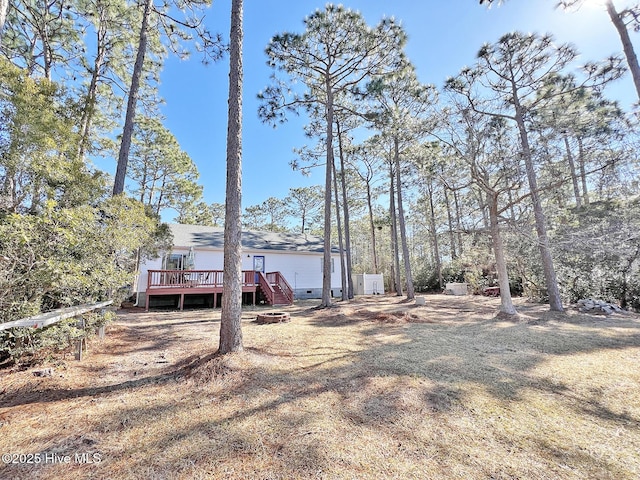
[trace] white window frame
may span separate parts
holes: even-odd
[[[335,273],[335,258],[333,257],[331,257],[331,273]],[[320,258],[320,272],[323,273],[324,265],[324,258]]]

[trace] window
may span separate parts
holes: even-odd
[[[163,270],[184,270],[185,266],[186,254],[166,254],[163,261]]]
[[[334,258],[331,258],[331,272],[334,273],[335,271],[335,265]],[[320,271],[323,272],[324,263],[324,259],[322,257],[320,260]]]

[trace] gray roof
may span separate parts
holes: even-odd
[[[242,248],[249,250],[271,250],[297,252],[309,252],[322,253],[324,249],[324,240],[317,236],[288,233],[267,232],[247,230],[242,232]],[[215,227],[180,224],[168,224],[174,238],[173,242],[175,247],[212,248],[223,249],[224,241],[224,229],[220,227]],[[338,253],[338,248],[334,246],[331,252]]]

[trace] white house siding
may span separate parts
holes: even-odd
[[[294,291],[295,299],[312,298],[321,298],[322,290],[322,254],[317,253],[260,251],[243,253],[243,269],[249,270],[253,268],[253,255],[265,255],[265,272],[280,271]],[[332,255],[334,267],[331,282],[333,296],[341,296],[341,279],[339,255]]]
[[[295,299],[312,298],[321,298],[322,288],[322,261],[323,255],[319,253],[278,251],[268,250],[244,250],[242,257],[242,270],[253,270],[253,256],[264,256],[265,272],[281,272],[294,291]],[[223,270],[223,252],[218,249],[208,249],[202,248],[195,250],[195,270]],[[141,267],[138,285],[138,306],[144,306],[148,275],[148,270],[157,270],[162,269],[162,257],[145,262]],[[341,296],[341,279],[339,255],[332,255],[334,268],[332,275],[332,296]],[[190,252],[188,248],[175,247],[171,253],[176,254],[186,254]]]

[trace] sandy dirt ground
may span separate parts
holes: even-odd
[[[216,358],[221,309],[170,311],[119,310],[104,339],[90,338],[86,358],[76,362],[72,351],[43,358],[39,364],[0,370],[0,452],[72,459],[72,464],[0,463],[0,479],[160,478],[165,479],[224,478],[478,478],[631,479],[640,476],[640,371],[640,316],[635,314],[587,315],[570,308],[563,314],[548,311],[548,306],[517,299],[517,317],[498,315],[499,298],[428,295],[424,306],[393,296],[369,296],[321,310],[313,299],[282,308],[248,307],[241,314],[245,353]],[[289,323],[259,324],[256,316],[269,312],[289,312]],[[73,455],[98,454],[100,462],[89,465]]]
[[[184,368],[216,351],[219,339],[221,309],[153,310],[146,312],[143,308],[118,309],[115,321],[107,327],[105,340],[92,337],[88,343],[88,353],[81,362],[74,361],[72,352],[48,358],[43,364],[33,366],[23,371],[19,367],[0,372],[0,406],[14,395],[35,399],[47,394],[56,395],[57,388],[94,390],[98,393],[110,385],[132,382],[140,383],[141,379],[147,378],[151,381],[164,376],[179,375]],[[329,309],[318,309],[319,300],[302,300],[286,307],[247,306],[242,313],[243,329],[255,327],[258,314],[270,312],[288,312],[293,323],[299,320],[319,322],[336,326],[365,321],[389,323],[413,323],[460,324],[498,318],[499,298],[472,296],[428,295],[426,305],[419,305],[402,297],[386,296],[361,296],[347,303],[337,302]],[[516,299],[518,315],[508,321],[518,323],[536,323],[553,319],[559,315],[549,311],[547,306]],[[570,307],[562,321],[573,318],[577,321],[599,323],[605,316],[590,316],[586,319]],[[42,370],[45,376],[35,377]]]

